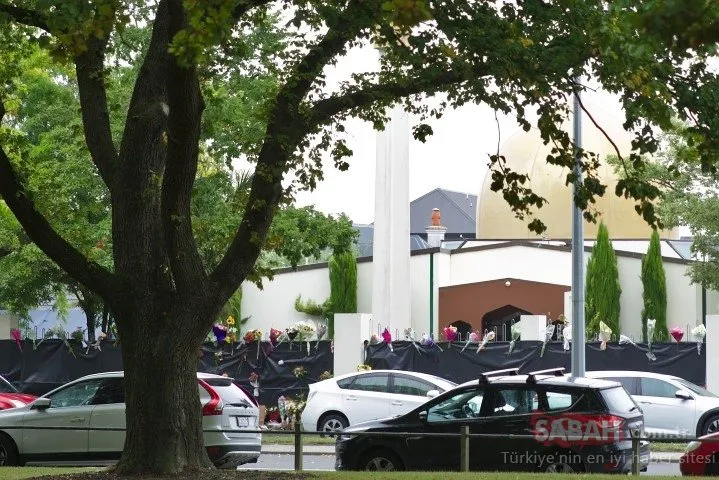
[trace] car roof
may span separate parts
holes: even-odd
[[[586,372],[586,377],[643,377],[648,378],[663,379],[667,380],[672,379],[677,379],[678,377],[671,375],[643,371],[625,370],[627,371],[611,370],[606,370],[602,371],[592,371]]]
[[[104,372],[87,375],[79,378],[76,381],[91,379],[96,378],[111,378],[124,377],[124,371],[112,371],[108,372]],[[197,374],[197,378],[203,379],[206,378],[232,378],[219,375],[207,373],[199,372]]]
[[[591,388],[600,389],[616,387],[622,385],[617,382],[613,381],[583,377],[573,377],[569,375],[558,376],[542,375],[537,375],[533,382],[528,381],[532,375],[509,375],[498,377],[490,377],[486,379],[486,383],[494,385],[524,385],[530,383],[538,385],[569,386],[575,386],[585,388]],[[479,379],[463,383],[460,387],[479,385],[482,380]]]
[[[371,370],[352,372],[334,377],[327,380],[338,380],[358,375],[363,375],[377,373],[394,373],[405,374],[429,381],[435,382],[439,380],[451,384],[456,384],[450,380],[440,377],[436,375],[404,370],[380,369],[378,370]]]

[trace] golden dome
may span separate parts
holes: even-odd
[[[487,172],[481,189],[477,209],[477,239],[536,239],[541,238],[564,239],[571,238],[572,226],[571,210],[572,196],[572,185],[565,185],[568,168],[547,164],[546,159],[553,146],[544,144],[537,127],[528,132],[518,129],[500,148],[500,154],[505,157],[509,168],[516,172],[529,175],[529,186],[533,191],[547,200],[541,209],[534,211],[535,216],[544,222],[547,229],[541,237],[527,228],[528,220],[520,220],[516,218],[500,192],[492,192],[491,187],[491,171]],[[603,197],[597,197],[595,207],[600,214],[596,224],[585,221],[584,229],[585,239],[596,238],[599,221],[604,221],[612,239],[649,239],[652,228],[636,213],[634,200],[616,197],[615,190],[618,179],[613,167],[606,162],[607,155],[617,155],[613,146],[584,113],[582,117],[583,149],[599,155],[600,164],[598,175],[607,188]],[[626,159],[631,149],[631,135],[622,128],[624,120],[622,113],[611,113],[604,109],[612,103],[605,98],[595,100],[583,96],[583,103],[597,122],[608,134]],[[564,130],[572,134],[572,120],[571,115],[565,124]],[[663,238],[674,237],[674,232],[659,232]]]

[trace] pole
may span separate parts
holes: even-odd
[[[582,124],[581,120],[582,114],[579,98],[580,92],[576,90],[574,96],[574,108],[573,129],[575,152],[575,161],[574,168],[575,180],[573,185],[572,212],[572,330],[571,357],[571,373],[573,377],[583,377],[585,373],[585,344],[586,340],[585,325],[584,272],[584,248],[583,213],[582,209],[577,207],[575,199],[582,180],[581,157],[580,150],[582,146]],[[575,82],[578,86],[580,78],[576,78]]]
[[[429,258],[430,263],[429,268],[429,289],[430,287],[429,296],[429,327],[430,337],[433,338],[434,326],[434,318],[433,314],[434,308],[434,253],[430,253]]]

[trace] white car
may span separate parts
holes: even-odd
[[[431,375],[413,372],[390,370],[373,370],[343,375],[309,385],[308,400],[301,416],[302,427],[306,431],[334,432],[358,423],[404,414],[435,396],[457,385],[453,382]]]
[[[719,432],[719,396],[697,385],[679,377],[648,372],[634,371],[586,371],[586,377],[607,379],[620,382],[637,403],[644,413],[645,430],[648,435],[696,437]]]
[[[109,372],[82,377],[50,392],[24,407],[0,411],[0,466],[33,465],[104,465],[118,461],[124,447],[125,431],[92,430],[93,427],[125,429],[124,372]],[[242,431],[259,429],[259,408],[230,378],[210,374],[198,373],[198,392],[202,406],[204,441],[209,457],[217,467],[235,469],[239,464],[256,462],[261,452],[261,434]],[[55,429],[44,429],[41,427],[71,427],[73,430]],[[233,432],[207,432],[214,429]]]

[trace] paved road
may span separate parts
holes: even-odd
[[[273,470],[278,471],[294,469],[294,456],[286,454],[262,454],[257,464],[251,464],[240,467],[241,470]],[[334,471],[334,456],[330,455],[304,455],[304,469],[308,471],[316,470],[325,471]],[[654,463],[649,465],[648,470],[644,475],[680,476],[679,463]]]

